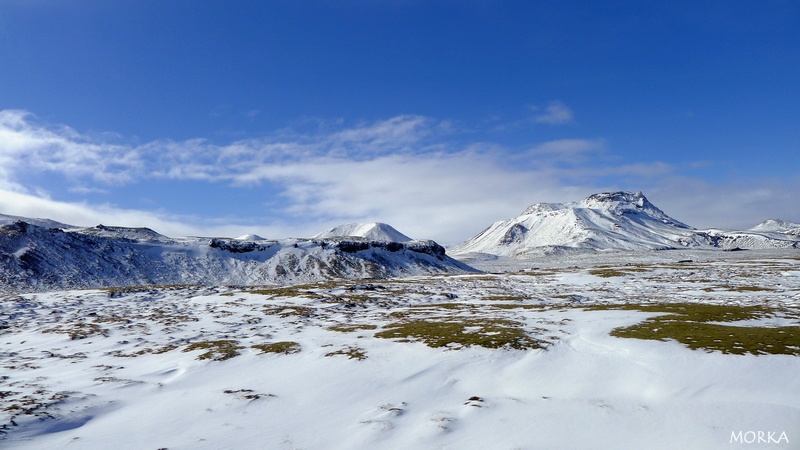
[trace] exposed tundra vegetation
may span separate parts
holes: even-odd
[[[711,260],[698,253],[692,262],[653,260],[595,264],[579,259],[572,265],[543,267],[518,272],[425,276],[389,280],[331,281],[290,286],[156,286],[7,295],[0,301],[2,353],[0,357],[0,436],[15,449],[61,446],[76,439],[86,448],[98,444],[105,423],[131,422],[139,408],[162,409],[172,417],[192,417],[192,407],[224,423],[234,411],[239,420],[249,420],[240,408],[251,408],[269,416],[285,434],[295,429],[278,418],[307,416],[345,443],[354,439],[380,446],[383,435],[399,439],[427,422],[442,445],[477,439],[471,429],[504,430],[507,414],[556,427],[579,408],[582,419],[595,429],[608,426],[601,412],[612,412],[624,422],[646,410],[656,430],[674,410],[687,417],[712,417],[716,407],[674,393],[704,389],[718,370],[753,394],[742,401],[740,388],[714,387],[727,409],[744,413],[757,405],[759,412],[779,424],[800,420],[800,398],[785,393],[800,391],[793,375],[800,367],[800,263],[794,256],[744,257]],[[182,431],[173,436],[151,423],[137,443],[178,449],[190,442],[209,449],[232,437],[221,430],[164,417]],[[709,428],[689,421],[672,425],[701,441],[710,442]],[[293,439],[315,449],[324,446],[310,435],[291,434]],[[779,391],[790,412],[758,397],[772,398]],[[708,419],[716,428],[733,426],[734,418]],[[176,395],[171,406],[152,406],[164,395]],[[483,419],[458,411],[484,411]],[[309,411],[341,411],[323,417]],[[272,436],[266,444],[279,445],[281,436]],[[133,442],[116,445],[123,448],[138,446]],[[628,383],[629,377],[650,381]],[[652,388],[665,391],[652,398]]]

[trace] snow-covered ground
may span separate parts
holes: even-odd
[[[515,262],[522,272],[424,276],[390,280],[344,281],[285,287],[182,287],[82,290],[4,296],[0,302],[0,449],[410,449],[509,449],[642,448],[657,449],[800,448],[800,254],[795,251],[756,252],[655,252],[579,255],[571,260]],[[789,354],[774,354],[770,342],[757,342],[757,348],[693,349],[685,342],[615,337],[610,334],[661,316],[662,303],[688,310],[695,304],[717,305],[728,313],[747,310],[756,312],[725,324],[733,335],[750,329],[780,332]]]

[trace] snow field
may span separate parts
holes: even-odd
[[[735,355],[688,349],[679,342],[614,338],[608,333],[660,314],[635,310],[593,309],[593,305],[694,302],[723,305],[767,305],[782,313],[754,318],[736,325],[768,327],[800,326],[800,261],[780,255],[767,258],[742,255],[736,259],[687,263],[657,261],[545,268],[522,273],[433,276],[363,282],[346,281],[276,288],[188,287],[69,291],[7,296],[1,301],[0,371],[0,447],[13,449],[98,448],[240,449],[467,448],[529,449],[610,448],[730,448],[731,432],[754,430],[786,432],[789,440],[773,448],[797,448],[800,441],[800,358],[794,355],[754,354]],[[521,350],[462,345],[458,337],[447,347],[431,348],[423,338],[389,339],[375,337],[393,324],[410,322],[513,323],[542,346]],[[295,341],[302,350],[294,354],[266,353],[251,346]],[[238,355],[230,356],[218,342],[230,342]],[[483,332],[479,326],[463,329],[464,335]],[[208,347],[187,351],[196,342]]]

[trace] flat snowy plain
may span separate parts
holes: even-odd
[[[796,251],[673,251],[607,254],[546,259],[517,264],[513,272],[321,283],[313,285],[262,288],[179,286],[152,288],[82,290],[4,296],[0,304],[0,447],[11,449],[507,449],[645,448],[658,449],[800,448],[800,253]],[[509,270],[509,265],[497,260],[478,264],[487,271]],[[639,338],[646,332],[664,340]]]

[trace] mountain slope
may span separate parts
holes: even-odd
[[[755,229],[744,232],[736,232],[721,230],[697,230],[672,218],[647,200],[641,192],[612,192],[592,195],[581,201],[563,204],[557,203],[539,203],[532,205],[516,218],[496,222],[474,237],[453,248],[450,253],[455,255],[483,254],[519,258],[535,255],[579,251],[612,250],[658,250],[676,248],[774,248],[799,247],[797,236],[793,237],[781,231],[767,232]]]
[[[763,233],[778,233],[787,235],[800,237],[800,224],[778,219],[769,219],[750,229],[752,231]]]
[[[376,222],[374,223],[352,223],[340,225],[313,236],[313,238],[352,237],[359,237],[375,241],[392,242],[407,242],[413,239],[401,233],[390,225],[383,223]]]
[[[476,270],[447,256],[444,249],[433,241],[385,242],[354,238],[261,240],[257,241],[222,238],[170,238],[145,228],[99,227],[63,230],[46,228],[20,221],[0,227],[0,290],[17,292],[96,287],[165,284],[243,285],[304,283],[333,279],[381,278],[438,273],[466,273]]]
[[[74,228],[73,226],[49,219],[33,218],[28,218],[17,216],[2,214],[0,214],[0,226],[4,225],[8,225],[18,221],[22,221],[42,227],[47,228]]]

